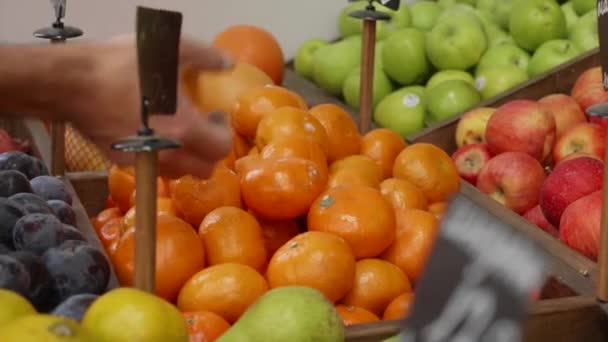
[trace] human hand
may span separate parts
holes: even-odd
[[[120,165],[131,165],[134,157],[130,154],[112,150],[111,144],[122,138],[132,135],[141,127],[140,110],[140,94],[137,70],[136,48],[134,35],[126,35],[104,42],[89,45],[83,53],[90,53],[91,74],[73,110],[75,114],[69,119],[82,133],[93,141],[111,161]],[[217,161],[225,157],[230,151],[232,137],[227,116],[223,113],[212,113],[204,116],[195,108],[180,83],[178,94],[178,108],[175,115],[154,115],[150,117],[149,126],[160,136],[182,141],[183,147],[175,150],[166,150],[159,153],[159,167],[162,175],[172,177],[190,174],[200,177],[208,177]],[[232,68],[232,61],[218,50],[191,39],[183,38],[180,43],[179,62],[180,71],[187,67],[199,70],[220,70]]]

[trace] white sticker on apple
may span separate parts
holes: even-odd
[[[418,96],[414,94],[408,94],[404,96],[402,102],[406,107],[410,108],[414,107],[419,104],[420,100],[419,96]]]
[[[475,88],[479,91],[483,90],[485,88],[486,82],[486,77],[484,76],[479,76],[475,81]]]

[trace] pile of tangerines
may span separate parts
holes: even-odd
[[[157,231],[156,294],[175,304],[184,314],[193,334],[202,332],[211,341],[233,324],[256,299],[271,288],[290,285],[305,285],[317,289],[335,304],[346,325],[404,317],[408,312],[416,284],[436,236],[439,221],[446,207],[446,200],[459,189],[459,176],[450,156],[434,145],[421,143],[408,146],[400,136],[387,129],[375,129],[361,136],[351,115],[336,105],[324,104],[310,108],[301,96],[262,77],[226,96],[222,105],[232,101],[229,109],[234,138],[232,151],[215,169],[210,179],[200,179],[187,175],[177,179],[157,178]],[[109,197],[106,209],[91,219],[111,259],[120,283],[127,287],[133,284],[135,213],[134,201],[135,175],[133,169],[114,166],[108,172]],[[203,109],[220,97],[198,98],[196,102]],[[208,75],[193,81],[204,89],[210,78],[224,76]]]

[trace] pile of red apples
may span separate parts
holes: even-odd
[[[604,155],[608,120],[585,115],[586,108],[594,104],[608,102],[608,93],[603,88],[601,67],[588,70],[580,75],[569,94],[551,94],[537,101],[525,100],[514,100],[496,108],[477,108],[464,114],[457,125],[456,142],[458,149],[452,156],[462,178],[475,185],[478,189],[559,239],[572,248],[593,260],[598,256]]]

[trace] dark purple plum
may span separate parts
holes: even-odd
[[[47,203],[51,208],[58,219],[64,223],[72,226],[76,226],[77,222],[76,221],[76,216],[72,206],[65,202],[60,200],[48,200]]]
[[[9,255],[0,255],[0,288],[11,290],[16,292],[26,297],[30,288],[31,280],[30,276],[25,266],[20,261]]]
[[[0,154],[0,170],[16,170],[22,172],[28,179],[32,179],[38,176],[44,175],[48,175],[49,173],[47,168],[42,161],[25,153],[18,151],[9,151]]]
[[[51,313],[52,315],[65,317],[73,319],[79,323],[90,306],[99,296],[91,294],[86,293],[74,295],[69,297],[56,307]]]
[[[46,312],[52,309],[57,304],[53,299],[52,293],[53,289],[53,280],[45,266],[37,255],[26,251],[16,251],[9,254],[24,265],[30,276],[31,281],[27,296],[34,306],[41,312]]]
[[[50,176],[39,176],[34,178],[30,181],[31,187],[33,192],[42,198],[46,200],[61,200],[69,204],[72,204],[72,196],[66,185],[63,181],[56,177]]]
[[[39,213],[44,214],[55,214],[51,208],[44,199],[37,195],[32,193],[19,193],[11,196],[9,199],[12,200],[21,206],[27,214]]]
[[[84,237],[80,231],[73,227],[63,223],[53,215],[47,214],[28,214],[19,219],[15,225],[13,235],[13,241],[14,247],[18,250],[25,250],[40,255],[50,248],[58,246],[68,240],[80,240],[85,241]]]
[[[0,197],[9,197],[15,194],[20,193],[30,193],[33,191],[29,181],[26,175],[21,172],[17,170],[4,170],[0,172]]]
[[[13,251],[13,249],[9,247],[5,244],[0,242],[0,255],[7,254]]]
[[[24,209],[16,202],[6,198],[0,197],[0,242],[6,245],[11,248],[13,248],[13,233],[14,227],[16,223],[19,219],[25,215]]]
[[[106,289],[110,275],[110,267],[106,258],[102,252],[87,243],[82,241],[71,240],[65,242],[58,246],[48,249],[42,256],[42,260],[54,280],[55,292],[62,301],[73,295],[86,293],[93,294],[101,294]]]

